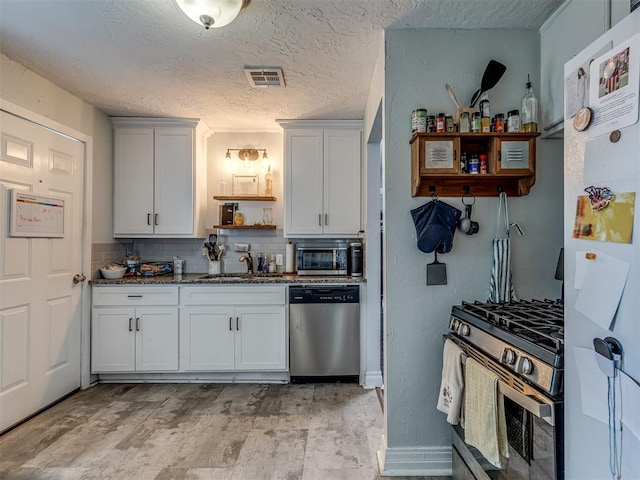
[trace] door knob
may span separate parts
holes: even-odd
[[[82,274],[75,274],[73,278],[73,283],[76,284],[81,283],[86,281],[86,276]]]

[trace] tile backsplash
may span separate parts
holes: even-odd
[[[184,261],[183,273],[208,273],[208,258],[202,252],[204,243],[208,239],[165,239],[145,238],[120,240],[116,243],[110,244],[94,244],[92,250],[92,278],[100,278],[99,268],[112,261],[120,260],[126,256],[127,252],[139,257],[143,261],[167,261],[172,260],[174,256],[180,256]],[[256,259],[259,252],[267,254],[282,254],[284,260],[287,240],[297,244],[315,244],[342,243],[346,240],[330,239],[287,239],[283,237],[283,231],[279,229],[274,231],[238,231],[228,230],[218,235],[218,243],[225,245],[225,251],[222,257],[221,272],[226,273],[245,273],[247,268],[245,263],[238,260],[244,253],[234,251],[234,243],[246,243],[250,245],[250,253]],[[278,267],[278,272],[284,271],[284,265]],[[257,260],[254,260],[254,266],[257,266]]]

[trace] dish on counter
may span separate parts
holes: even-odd
[[[106,279],[119,279],[124,277],[126,270],[127,272],[127,267],[117,264],[110,264],[106,266],[101,268],[100,269],[102,276]]]

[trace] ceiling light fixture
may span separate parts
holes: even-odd
[[[238,151],[238,158],[244,162],[245,169],[249,167],[251,162],[258,160],[259,156],[259,152],[262,152],[263,166],[266,166],[268,162],[268,155],[266,149],[242,149],[228,148],[225,157],[225,163],[229,164],[231,157],[230,151]]]
[[[230,23],[236,18],[240,11],[247,7],[251,0],[175,0],[180,9],[193,21],[205,27],[204,29],[224,27]]]

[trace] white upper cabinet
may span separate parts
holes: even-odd
[[[567,0],[558,9],[540,28],[541,41],[541,93],[540,97],[541,119],[541,132],[543,137],[561,137],[564,127],[564,64],[603,33],[610,28],[610,0]]]
[[[112,118],[114,126],[114,237],[203,237],[204,230],[201,200],[203,188],[197,178],[206,178],[206,159],[196,154],[196,119],[171,119],[121,118]]]
[[[284,184],[285,214],[284,235],[290,237],[320,237],[324,236],[357,237],[361,227],[361,165],[362,121],[278,121],[285,130],[285,180]]]

